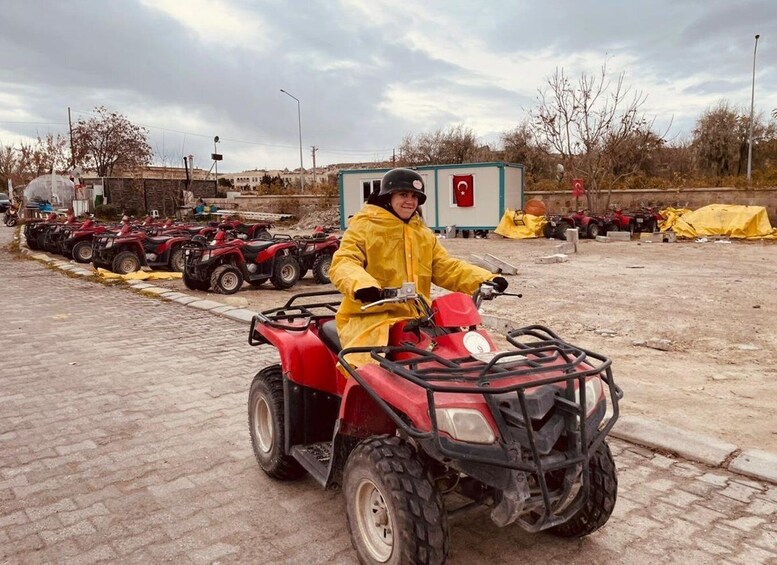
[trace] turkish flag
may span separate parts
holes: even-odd
[[[577,198],[582,196],[585,194],[584,181],[583,179],[576,178],[572,180],[572,193],[573,197]]]
[[[474,180],[473,175],[453,175],[453,181],[454,201],[458,207],[472,207],[474,204]]]

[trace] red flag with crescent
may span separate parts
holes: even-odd
[[[585,193],[584,180],[579,178],[572,179],[572,194],[575,198],[583,196]]]
[[[453,179],[454,201],[458,207],[470,207],[474,206],[474,180],[473,175],[454,175]]]

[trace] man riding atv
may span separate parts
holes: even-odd
[[[362,304],[380,300],[382,288],[401,287],[404,282],[415,282],[420,295],[430,299],[432,283],[447,289],[472,294],[482,282],[490,280],[499,291],[504,291],[509,283],[503,278],[481,268],[451,257],[417,213],[418,207],[425,202],[424,181],[420,174],[414,170],[399,168],[387,172],[381,181],[380,190],[369,197],[365,206],[351,219],[338,250],[334,255],[329,274],[333,284],[344,296],[336,317],[338,335],[344,348],[367,345],[386,345],[390,326],[399,320],[418,316],[413,305],[400,303],[365,312],[360,309]],[[351,363],[359,365],[368,360],[370,354],[359,354],[361,361],[351,358]]]

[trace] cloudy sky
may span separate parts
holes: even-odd
[[[766,117],[777,104],[777,1],[713,0],[487,1],[279,0],[0,0],[0,143],[11,145],[48,132],[67,134],[67,107],[75,120],[90,117],[94,106],[103,105],[146,127],[158,162],[179,166],[183,155],[194,154],[196,167],[209,168],[214,135],[221,136],[219,172],[299,166],[297,102],[279,90],[284,89],[300,100],[304,167],[312,166],[311,146],[318,146],[317,165],[387,159],[405,136],[461,125],[471,128],[484,143],[498,144],[501,133],[515,127],[537,103],[537,92],[558,66],[570,75],[597,73],[605,58],[612,73],[625,72],[627,85],[648,95],[642,110],[674,139],[687,137],[701,112],[723,99],[748,113],[750,106],[754,36],[760,34],[756,62],[755,109]]]

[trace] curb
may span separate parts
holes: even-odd
[[[742,450],[735,445],[713,437],[669,426],[656,421],[636,416],[621,415],[610,434],[625,441],[710,466],[771,483],[777,484],[777,454],[755,449]],[[223,303],[194,297],[183,292],[158,287],[147,282],[138,280],[126,283],[132,288],[144,293],[246,324],[250,324],[255,313],[248,309],[230,306]],[[19,231],[20,252],[33,259],[79,276],[93,276],[94,272],[60,259],[55,259],[44,253],[31,251],[27,246],[23,233]],[[480,314],[484,324],[504,333],[517,327],[515,323],[507,319],[487,314]]]

